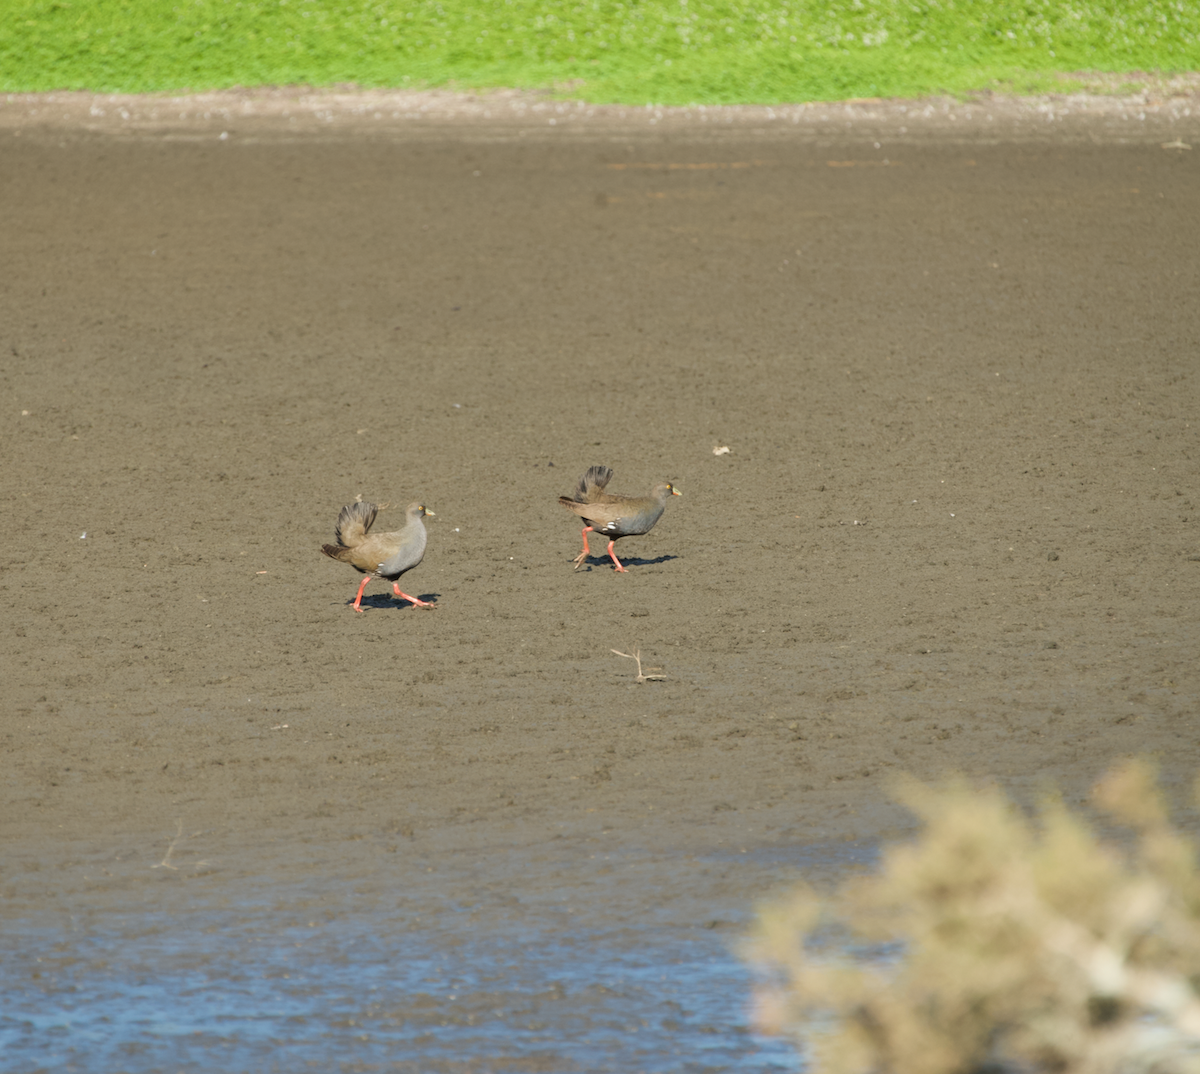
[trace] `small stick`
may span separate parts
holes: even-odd
[[[178,867],[170,863],[170,860],[176,845],[183,836],[183,830],[182,819],[177,820],[177,832],[175,837],[170,841],[166,852],[162,861],[156,865],[152,866],[153,869],[162,868],[167,868],[178,872]]]
[[[177,832],[175,837],[170,840],[167,850],[162,861],[155,865],[151,866],[152,869],[167,868],[173,871],[178,871],[179,867],[171,863],[172,854],[178,842],[184,839],[182,819],[178,819],[177,824]],[[196,862],[193,868],[199,868],[208,865],[207,861]],[[195,831],[192,835],[200,834]]]
[[[634,654],[628,654],[612,649],[611,652],[619,656],[635,660],[637,664],[637,677],[635,681],[639,683],[649,681],[665,680],[666,676],[662,674],[643,673],[640,657],[640,649],[636,650]],[[657,672],[663,670],[659,667],[648,668],[648,672]]]
[[[394,505],[389,501],[375,505],[378,511],[383,511],[388,509]],[[354,502],[359,503],[363,502],[363,493],[357,493]]]

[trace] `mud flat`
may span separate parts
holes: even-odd
[[[887,790],[894,773],[991,777],[1028,802],[1053,783],[1075,802],[1115,757],[1152,754],[1179,804],[1197,767],[1200,343],[1200,107],[1186,93],[1157,102],[1033,102],[1011,115],[976,104],[822,106],[798,120],[753,111],[724,123],[693,113],[572,115],[543,100],[488,117],[350,104],[237,116],[238,100],[146,118],[157,104],[65,97],[0,101],[0,210],[7,262],[0,294],[3,597],[4,912],[14,924],[139,905],[168,914],[185,882],[236,902],[265,877],[282,892],[343,874],[405,891],[415,870],[447,866],[446,899],[461,893],[463,870],[491,869],[494,896],[537,906],[568,891],[586,914],[603,914],[604,886],[571,885],[569,861],[635,854],[670,863],[639,881],[660,901],[698,897],[695,919],[748,902],[777,874],[740,856],[792,868],[795,848],[867,845],[910,830]],[[434,509],[425,561],[404,582],[437,610],[413,608],[376,583],[353,614],[356,574],[320,555],[341,506],[359,496],[392,503],[380,523],[395,529],[414,498]],[[683,492],[648,536],[622,541],[623,576],[600,554],[573,573],[580,528],[555,502],[592,463],[612,465],[618,492],[669,479]],[[687,858],[729,860],[697,888]],[[642,682],[616,649],[661,669],[662,681]]]

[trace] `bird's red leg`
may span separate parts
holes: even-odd
[[[430,608],[437,607],[431,602],[425,602],[407,594],[402,592],[399,588],[398,583],[393,583],[395,595],[404,599],[419,607]]]
[[[627,570],[621,564],[616,556],[614,551],[615,539],[609,541],[608,554],[613,561],[615,565],[616,570],[623,573],[627,573]]]
[[[371,579],[369,575],[365,575],[358,590],[353,607],[356,612],[361,614],[362,610],[360,606],[362,597],[366,586]]]
[[[584,545],[583,550],[580,554],[574,561],[576,570],[579,569],[590,554],[590,550],[588,544],[587,534],[593,530],[593,526],[586,526],[582,532],[582,536]]]

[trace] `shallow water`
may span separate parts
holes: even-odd
[[[283,884],[263,876],[157,876],[149,889],[117,896],[57,898],[42,915],[6,923],[2,944],[0,1037],[7,1069],[79,1071],[467,1071],[779,1072],[798,1069],[798,1061],[787,1045],[752,1034],[746,1023],[750,976],[731,950],[751,913],[747,898],[734,894],[748,877],[766,887],[812,855],[672,857],[627,854],[514,861],[511,856],[477,855],[450,868],[411,861],[403,870],[332,879],[315,875]]]

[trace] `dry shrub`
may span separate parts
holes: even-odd
[[[1096,804],[1133,833],[1119,845],[1102,842],[1086,821],[1057,801],[1046,802],[1035,825],[995,789],[977,790],[958,780],[936,789],[909,783],[900,797],[925,823],[917,842],[889,849],[877,874],[848,882],[830,899],[805,888],[762,912],[748,951],[770,980],[757,993],[758,1028],[792,1036],[804,1047],[813,1074],[1134,1074],[1200,1073],[1200,882],[1194,846],[1171,827],[1152,766],[1135,761],[1111,772],[1095,789]],[[878,944],[873,959],[844,953],[862,943]]]

